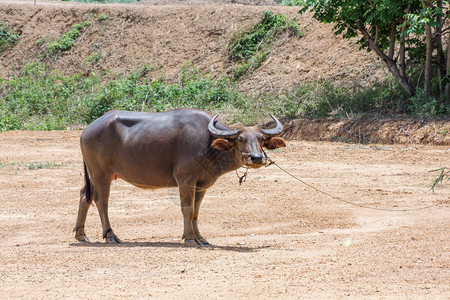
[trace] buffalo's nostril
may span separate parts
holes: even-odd
[[[251,156],[250,157],[252,162],[256,164],[261,164],[263,160],[263,155],[261,154],[251,154]]]

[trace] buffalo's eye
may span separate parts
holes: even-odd
[[[238,137],[238,142],[243,143],[245,142],[245,139],[241,136]]]

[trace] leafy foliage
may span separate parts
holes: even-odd
[[[60,37],[60,38],[53,42],[49,43],[47,47],[49,51],[50,55],[54,55],[57,51],[64,52],[70,50],[74,44],[81,34],[83,29],[86,27],[90,27],[92,22],[88,21],[83,21],[83,22],[73,25],[71,29]]]
[[[248,99],[238,91],[230,80],[224,77],[214,80],[207,77],[191,66],[183,67],[178,83],[168,84],[163,78],[153,81],[144,78],[144,74],[148,71],[148,67],[144,67],[127,77],[121,78],[102,84],[100,78],[94,74],[84,78],[79,73],[67,77],[56,72],[50,72],[46,66],[39,63],[33,63],[26,66],[24,74],[9,80],[0,79],[0,131],[19,129],[48,130],[63,129],[72,124],[88,124],[111,109],[122,109],[138,111],[162,111],[182,107],[190,107],[208,110],[245,109]]]
[[[188,107],[220,112],[228,117],[228,121],[247,125],[256,123],[270,111],[280,117],[302,117],[353,116],[367,113],[376,114],[390,114],[400,111],[408,111],[421,115],[431,115],[437,106],[433,108],[419,97],[411,103],[410,98],[393,79],[381,82],[371,87],[343,87],[328,81],[304,84],[285,90],[279,94],[261,94],[257,99],[250,99],[238,91],[234,82],[225,76],[213,80],[191,65],[185,66],[181,71],[178,80],[170,84],[163,77],[150,81],[145,75],[152,71],[151,67],[145,66],[125,77],[119,77],[103,84],[101,77],[94,74],[84,77],[79,74],[66,76],[56,71],[50,71],[47,66],[40,63],[31,63],[26,66],[22,75],[9,79],[0,79],[0,131],[23,129],[28,130],[49,130],[64,129],[72,125],[87,125],[110,109],[120,109],[136,111],[162,111],[183,107]]]
[[[286,116],[291,118],[298,117],[323,117],[334,116],[351,117],[355,115],[367,113],[388,114],[404,109],[410,99],[407,94],[397,87],[397,83],[391,80],[378,83],[371,87],[354,86],[349,88],[334,84],[329,81],[325,81],[305,84],[285,90],[281,95],[274,95],[265,98],[264,105],[271,111],[278,115]]]
[[[2,53],[5,48],[12,46],[16,44],[19,38],[19,34],[16,33],[10,30],[9,27],[8,23],[0,23],[0,54]]]
[[[290,20],[285,16],[281,14],[275,14],[269,10],[265,10],[262,15],[261,21],[254,25],[250,30],[234,35],[230,40],[228,44],[228,49],[229,55],[232,60],[243,61],[242,65],[238,66],[235,71],[234,78],[235,80],[239,78],[249,70],[253,70],[259,67],[266,56],[270,52],[269,47],[274,41],[279,34],[287,31],[296,36],[301,36],[302,34],[294,20]]]
[[[410,109],[415,112],[424,111],[428,114],[444,114],[450,112],[450,87],[445,66],[447,65],[443,53],[440,30],[443,30],[444,16],[448,14],[448,3],[442,7],[443,1],[423,1],[401,0],[397,1],[387,0],[360,1],[354,0],[306,0],[304,8],[299,11],[304,12],[309,9],[313,10],[315,18],[321,22],[334,24],[333,29],[336,35],[341,35],[345,38],[358,37],[359,48],[374,51],[385,62],[386,66],[401,86],[411,97]],[[433,38],[430,34],[424,35],[426,26],[431,26],[436,34]],[[432,52],[437,52],[436,56],[432,57]],[[423,85],[423,89],[417,87]],[[435,62],[433,67],[431,61]]]
[[[377,44],[382,51],[386,50],[390,45],[391,24],[392,20],[401,20],[407,10],[409,5],[413,5],[413,9],[420,9],[420,1],[400,0],[402,1],[386,1],[382,0],[366,1],[360,1],[354,0],[350,1],[342,0],[305,0],[305,6],[301,11],[301,13],[311,8],[314,12],[314,17],[321,22],[334,24],[333,31],[338,35],[343,34],[343,38],[350,38],[358,36],[358,30],[363,26],[369,25],[369,33],[373,35],[377,34]],[[368,43],[366,37],[360,36],[358,43],[364,48],[368,48]]]

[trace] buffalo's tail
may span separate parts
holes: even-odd
[[[84,169],[85,177],[84,175],[85,181],[85,192],[86,200],[89,204],[90,203],[92,202],[91,195],[91,180],[90,180],[86,165],[85,161],[84,164]]]

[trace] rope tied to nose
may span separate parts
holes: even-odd
[[[239,185],[240,185],[244,182],[246,181],[249,168],[247,166],[245,173],[241,176],[240,177],[238,173],[236,169],[235,172],[236,170],[236,174],[239,179]]]
[[[266,168],[267,167],[273,164],[278,168],[290,176],[303,184],[313,189],[317,192],[321,193],[331,198],[350,205],[357,206],[363,208],[382,211],[400,212],[415,211],[422,210],[430,208],[439,206],[450,202],[450,200],[445,201],[441,203],[420,207],[413,208],[399,209],[385,208],[381,208],[365,205],[342,199],[336,196],[334,196],[315,187],[307,183],[291,173],[284,169],[273,161],[270,157],[268,157],[267,153],[263,150],[264,156],[265,154],[266,159],[269,163],[266,164]]]
[[[239,176],[237,169],[235,170],[236,174],[239,179],[239,185],[242,185],[243,182],[246,182],[247,177],[249,168],[247,166],[246,169],[245,173],[241,176]],[[251,156],[250,154],[242,151],[236,148],[234,149],[240,152],[243,157],[247,157],[247,158]],[[238,169],[239,168],[239,165],[238,167],[235,161],[234,162]],[[240,167],[243,167],[242,164]]]

